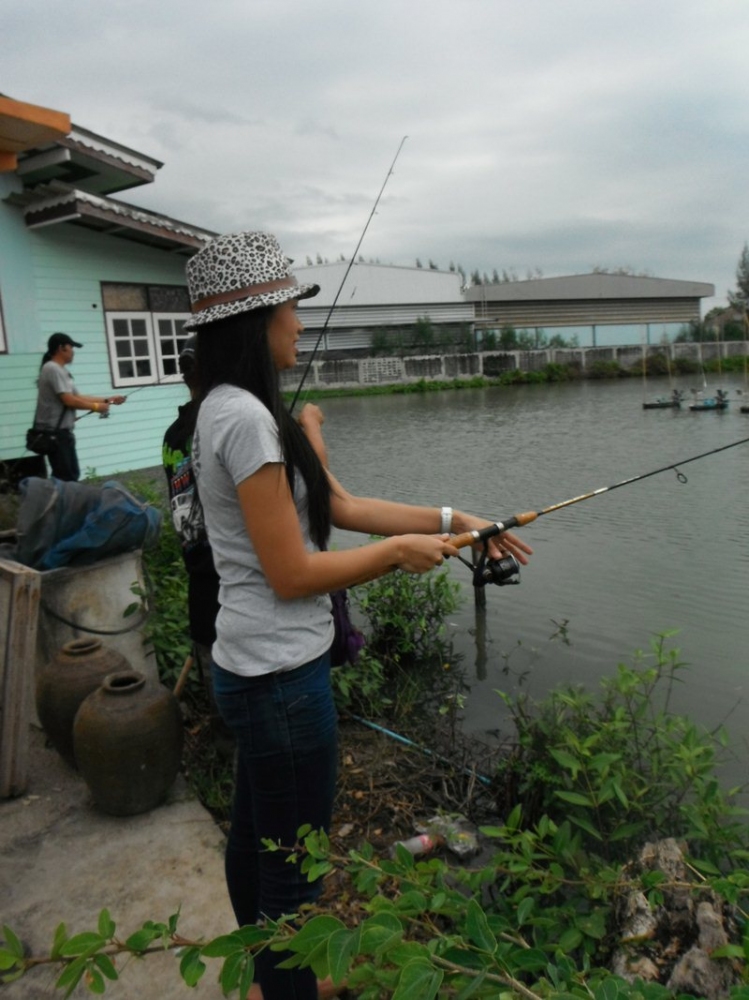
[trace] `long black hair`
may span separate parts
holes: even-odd
[[[307,488],[310,531],[313,541],[321,548],[325,547],[330,533],[330,485],[322,465],[300,426],[290,413],[281,395],[278,372],[273,362],[267,338],[268,326],[274,307],[262,307],[199,327],[197,333],[196,365],[199,375],[201,401],[214,388],[222,384],[230,384],[249,391],[265,405],[279,428],[280,443],[289,486],[293,493],[296,471],[301,474]]]

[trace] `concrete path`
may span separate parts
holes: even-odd
[[[69,935],[96,928],[100,910],[106,907],[117,926],[117,937],[126,938],[147,920],[166,922],[170,916],[180,910],[179,931],[186,937],[209,939],[236,927],[226,892],[223,869],[224,837],[206,809],[189,795],[181,775],[166,804],[140,817],[116,818],[96,812],[83,779],[63,762],[55,750],[46,746],[43,732],[32,726],[30,753],[30,779],[26,793],[19,798],[0,801],[0,923],[9,925],[34,956],[48,954],[57,925],[64,921]],[[107,984],[105,997],[114,1000],[218,1000],[223,995],[217,982],[220,963],[212,959],[198,987],[192,991],[182,982],[174,952],[139,959],[118,959],[119,981]],[[12,985],[0,986],[1,1000],[47,1000],[65,995],[53,987],[60,970],[42,967]],[[72,995],[77,1000],[94,995],[80,984]]]

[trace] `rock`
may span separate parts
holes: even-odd
[[[716,1000],[726,997],[733,985],[741,982],[740,969],[727,959],[711,959],[714,950],[740,938],[731,908],[709,889],[695,889],[684,861],[683,848],[672,838],[644,845],[638,860],[627,865],[623,873],[631,878],[631,887],[621,895],[614,907],[619,946],[612,958],[611,971],[631,982],[637,979],[660,983],[676,993],[684,993]],[[667,878],[659,887],[663,903],[653,908],[642,890],[639,875],[653,871],[661,871]]]

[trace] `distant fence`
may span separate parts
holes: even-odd
[[[733,356],[742,356],[749,353],[749,341],[727,341],[702,343],[674,343],[667,345],[560,348],[440,354],[436,355],[326,358],[322,356],[313,361],[305,381],[306,388],[323,388],[389,385],[422,381],[447,381],[477,377],[496,378],[506,372],[517,371],[529,372],[542,370],[549,364],[576,366],[584,372],[596,364],[616,362],[624,368],[630,368],[641,362],[644,349],[648,356],[663,355],[667,350],[671,363],[687,358],[695,363]],[[296,368],[282,374],[282,389],[289,391],[295,390],[306,361],[302,355]]]

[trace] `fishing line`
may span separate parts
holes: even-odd
[[[509,529],[526,525],[543,516],[578,503],[670,470],[676,470],[677,480],[681,483],[687,483],[687,477],[681,472],[679,467],[749,442],[747,437],[639,475],[634,476],[546,507],[538,511],[530,511],[514,515],[484,528],[462,533],[452,537],[449,542],[457,548],[483,543]],[[484,577],[477,579],[475,574],[474,584],[479,586],[488,582],[501,583],[510,582],[509,578],[519,570],[519,566],[512,555],[499,560],[485,560],[481,568]]]
[[[404,136],[401,141],[381,188],[377,196],[353,254],[349,262],[319,334],[289,408],[289,412],[292,413],[323,337],[328,327],[331,317],[349,273],[355,262],[363,240],[389,179],[393,172],[397,159],[408,136]]]

